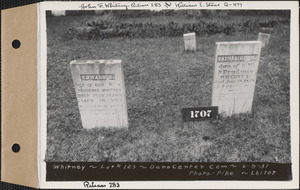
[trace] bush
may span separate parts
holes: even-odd
[[[165,37],[174,37],[181,36],[185,33],[194,32],[198,35],[206,35],[221,34],[232,35],[238,32],[245,33],[251,33],[258,32],[260,28],[272,28],[276,27],[280,24],[286,24],[290,21],[286,19],[253,20],[242,20],[238,22],[233,22],[224,19],[200,21],[197,23],[178,23],[171,21],[167,23],[138,22],[124,22],[116,21],[116,19],[106,18],[104,19],[98,18],[95,20],[91,20],[86,23],[86,27],[93,27],[93,30],[84,30],[87,32],[84,34],[74,34],[79,39],[99,39],[119,37],[135,37],[142,38]],[[133,12],[133,14],[138,15],[137,13],[144,14],[144,10],[139,12]],[[119,17],[120,15],[116,16]]]

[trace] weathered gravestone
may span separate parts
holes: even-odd
[[[252,41],[244,42],[216,42],[216,53],[214,71],[213,87],[212,100],[212,106],[219,106],[219,113],[224,116],[230,116],[234,114],[245,113],[251,112],[256,80],[256,75],[260,58],[261,42],[257,41]]]
[[[53,16],[66,16],[66,11],[64,10],[52,10],[51,12]]]
[[[124,80],[121,60],[93,60],[85,61],[75,60],[70,63],[71,70],[80,112],[82,124],[84,128],[107,127],[128,128],[128,119]]]
[[[101,15],[106,11],[103,10],[95,10],[95,14]]]
[[[183,35],[184,39],[184,43],[185,51],[196,51],[196,34],[194,33],[188,33]]]
[[[268,45],[270,37],[270,34],[260,33],[259,33],[258,37],[258,41],[259,41],[263,44],[261,45],[262,47],[263,48]]]

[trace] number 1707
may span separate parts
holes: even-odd
[[[201,117],[199,118],[203,118],[207,117],[207,118],[211,117],[210,112],[211,114],[212,110],[202,110],[200,111],[190,111],[191,115],[190,119],[191,118],[197,118]]]

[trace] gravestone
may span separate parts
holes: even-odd
[[[213,89],[212,98],[212,106],[218,106],[220,114],[224,116],[230,116],[234,114],[245,113],[251,112],[254,93],[256,80],[256,75],[260,58],[261,42],[257,41],[249,41],[245,42],[241,41],[242,42],[216,42],[216,53],[214,69]]]
[[[53,16],[66,16],[66,11],[64,10],[52,10],[51,12]]]
[[[84,128],[99,128],[104,127],[109,128],[113,127],[118,128],[128,128],[128,120],[126,99],[125,90],[125,86],[121,60],[90,60],[86,61],[76,60],[70,63],[71,70],[78,103],[82,124]]]
[[[261,47],[263,48],[268,45],[270,37],[270,34],[263,33],[259,33],[258,38],[258,42],[259,40],[262,44]]]
[[[95,14],[100,15],[102,15],[104,12],[104,10],[95,10]]]
[[[188,33],[183,35],[184,39],[184,43],[185,51],[196,51],[196,34],[194,33]]]

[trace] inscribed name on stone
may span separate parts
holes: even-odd
[[[256,80],[256,75],[260,58],[261,42],[257,41],[252,41],[244,42],[216,42],[216,53],[214,71],[213,87],[212,100],[212,106],[219,106],[219,113],[224,116],[230,116],[234,114],[245,113],[251,112],[254,93]]]
[[[260,33],[259,33],[258,37],[258,41],[259,41],[263,44],[261,45],[262,47],[263,48],[268,45],[270,37],[270,34]]]
[[[99,128],[104,127],[109,128],[113,127],[118,128],[128,128],[128,120],[126,99],[124,78],[123,73],[121,60],[93,60],[85,61],[75,60],[70,63],[71,70],[79,108],[82,124],[84,128]]]
[[[194,33],[188,33],[183,35],[184,39],[184,43],[185,51],[196,51],[196,34]]]

